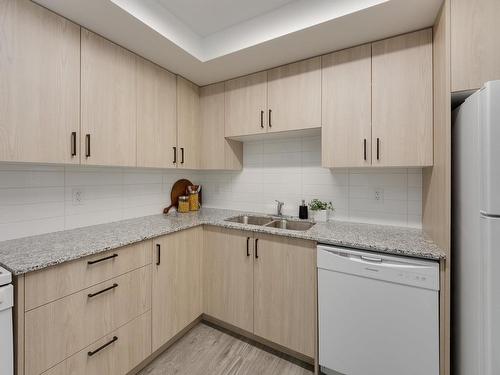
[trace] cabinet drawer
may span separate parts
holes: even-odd
[[[44,373],[42,375],[124,375],[138,365],[151,354],[151,310],[95,342],[66,360]],[[98,352],[95,351],[101,348]]]
[[[151,309],[151,265],[141,268],[105,282],[99,284],[30,311],[25,314],[25,359],[26,375],[36,375],[83,349],[90,344],[147,311]]]
[[[139,243],[99,254],[27,274],[25,278],[25,310],[29,310],[86,288],[151,263],[151,256],[152,248],[151,241],[144,241]]]

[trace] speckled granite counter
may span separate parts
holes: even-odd
[[[200,225],[213,225],[262,233],[266,233],[311,240],[322,243],[436,260],[444,259],[445,254],[419,230],[399,227],[334,221],[326,223],[318,223],[308,230],[302,232],[228,222],[225,219],[245,213],[240,211],[204,208],[198,213],[162,215],[156,215],[58,232],[28,237],[0,242],[0,264],[11,270],[14,275],[18,275],[137,242]]]

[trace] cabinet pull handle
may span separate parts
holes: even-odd
[[[364,159],[366,162],[367,158],[367,139],[364,139]]]
[[[380,160],[380,138],[377,138],[377,142],[376,146],[377,148],[376,152],[377,160]]]
[[[90,357],[94,355],[105,348],[118,340],[118,338],[119,337],[115,336],[110,341],[104,344],[98,348],[93,351],[89,351],[88,354],[89,358]]]
[[[271,128],[272,126],[272,120],[271,122],[272,116],[272,111],[273,110],[269,109],[268,122],[269,127]]]
[[[156,244],[157,252],[157,260],[156,265],[160,265],[161,261],[161,246],[160,244]]]
[[[104,261],[118,257],[118,254],[112,254],[112,255],[102,258],[96,260],[88,261],[88,265],[91,265]]]
[[[184,164],[184,148],[180,148],[181,150],[181,164]]]
[[[89,293],[88,296],[90,298],[94,297],[105,292],[113,289],[119,286],[117,285],[119,284],[115,283],[111,286],[106,288],[99,291],[95,293]]]
[[[260,112],[260,122],[261,128],[264,128],[263,118],[264,114],[264,112],[262,109]]]
[[[177,147],[174,146],[173,149],[173,156],[174,154],[173,164],[176,164],[177,162]]]
[[[86,155],[85,155],[87,158],[91,156],[90,139],[90,134],[86,134]]]
[[[257,259],[259,258],[258,253],[258,239],[255,239],[255,258]]]
[[[246,246],[246,254],[248,258],[250,256],[249,245],[250,237],[247,237]]]
[[[77,133],[76,132],[72,132],[71,135],[71,155],[72,157],[76,156],[76,137]]]

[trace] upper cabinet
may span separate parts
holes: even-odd
[[[297,130],[321,127],[321,57],[314,58],[278,67],[267,72],[268,80],[268,132],[279,132],[293,130]]]
[[[136,166],[136,56],[127,50],[87,30],[81,29],[81,100],[82,164],[120,166]]]
[[[225,139],[225,122],[224,118],[225,106],[225,85],[223,82],[200,88],[201,140],[201,169],[219,169],[238,170],[242,168],[242,156],[243,146],[241,142]]]
[[[267,72],[261,72],[250,75],[225,82],[225,136],[230,137],[259,134],[267,132]]]
[[[175,167],[174,160],[174,154],[177,145],[176,88],[176,76],[162,68],[142,58],[137,57],[137,167],[145,167],[164,168]]]
[[[199,90],[198,86],[179,76],[177,78],[177,140],[177,166],[180,168],[195,169],[199,168],[201,155],[200,150],[200,105]]]
[[[361,46],[333,53],[322,57],[322,117],[323,121],[322,132],[322,166],[327,167],[362,167],[371,165],[371,67],[371,44]]]
[[[499,20],[500,16],[500,1],[496,0],[451,0],[451,66],[452,92],[481,88],[485,82],[500,79],[500,46],[499,42],[500,26]]]
[[[433,91],[432,62],[432,28],[377,42],[372,44],[372,164],[378,166],[429,166],[433,164]]]
[[[321,57],[310,59],[227,81],[225,87],[225,137],[236,137],[266,133],[308,129],[321,127]]]
[[[56,163],[79,163],[80,111],[80,28],[71,22],[27,0],[0,1],[0,135],[0,160],[5,161]]]

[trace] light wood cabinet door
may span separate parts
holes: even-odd
[[[362,167],[371,165],[371,45],[369,44],[336,52],[322,57],[322,165],[329,168],[338,167]]]
[[[231,140],[225,138],[224,119],[224,111],[225,107],[224,100],[225,84],[222,82],[200,88],[201,138],[201,169],[232,170],[240,170],[242,167],[242,160],[243,144],[237,141]]]
[[[152,293],[152,346],[155,351],[201,315],[203,311],[202,306],[201,262],[203,241],[203,227],[196,227],[158,238],[154,242],[154,255]]]
[[[259,134],[267,132],[267,72],[264,71],[231,80],[225,82],[225,137],[234,137]]]
[[[314,58],[275,68],[268,71],[268,132],[279,132],[293,130],[297,130],[321,127],[321,57]]]
[[[253,330],[253,239],[245,232],[209,226],[205,227],[203,259],[204,312],[208,315],[252,333]]]
[[[376,42],[372,44],[372,155],[372,164],[376,166],[431,166],[433,162],[433,121],[432,28]]]
[[[82,164],[95,165],[122,166],[136,166],[136,56],[125,49],[87,30],[81,29],[81,124],[82,134],[81,139],[82,155],[81,160]]]
[[[451,0],[451,66],[452,92],[475,89],[479,89],[488,81],[500,79],[500,45],[499,41],[500,27],[500,1],[496,0]]]
[[[200,105],[199,90],[198,86],[177,75],[177,132],[178,136],[177,145],[177,168],[198,169],[200,165],[200,159],[201,155],[200,146],[201,127],[200,120]]]
[[[80,131],[80,28],[71,22],[27,0],[0,1],[0,136],[0,161],[59,163],[79,163],[80,159],[79,145]]]
[[[137,167],[171,168],[176,166],[174,162],[174,154],[177,143],[177,119],[176,108],[177,104],[176,91],[176,76],[164,69],[140,57],[137,57]]]
[[[148,357],[151,353],[151,313],[150,311],[135,319],[129,323],[110,333],[64,361],[42,374],[45,375],[122,375],[126,374]],[[99,348],[109,343],[95,354],[89,356],[89,352],[94,352]]]
[[[29,311],[25,315],[25,375],[37,375],[83,349],[105,335],[151,309],[151,266],[149,265],[115,278]]]
[[[314,242],[282,237],[260,235],[255,239],[254,286],[254,334],[297,352],[313,358],[315,354],[316,324],[316,255]]]

